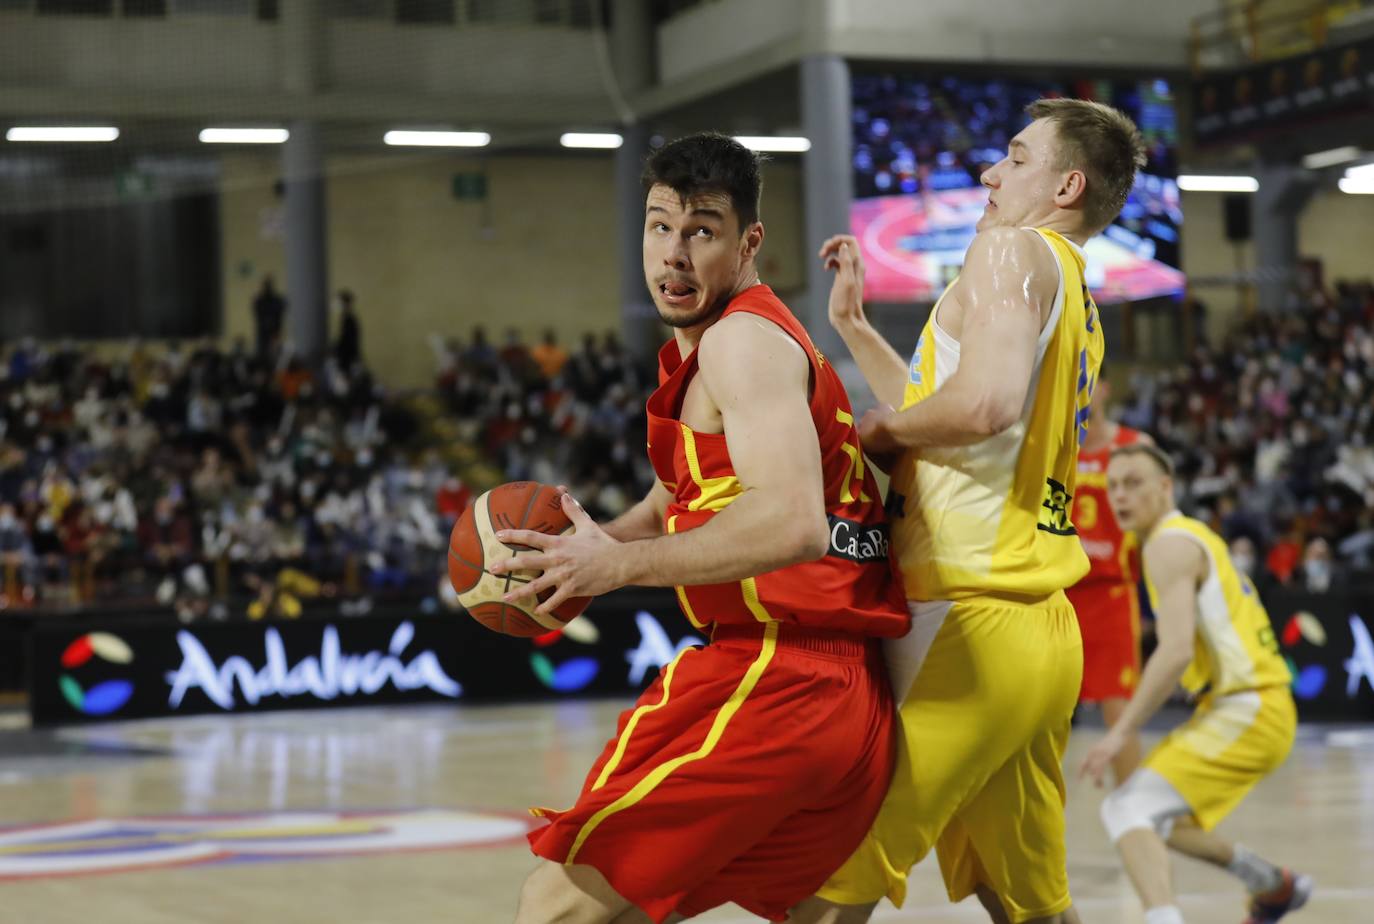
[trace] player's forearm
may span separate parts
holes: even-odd
[[[895,408],[900,407],[903,402],[907,377],[907,364],[879,332],[864,319],[859,322],[837,325],[836,329],[845,343],[874,395],[880,402]]]
[[[601,527],[610,536],[620,542],[630,542],[657,537],[663,535],[662,512],[651,495],[640,501],[620,516]]]
[[[1177,650],[1161,647],[1151,656],[1144,669],[1137,689],[1113,728],[1126,733],[1138,731],[1164,704],[1176,688],[1192,657],[1192,652],[1181,648]]]
[[[649,586],[698,585],[737,581],[822,556],[828,548],[829,534],[823,511],[799,518],[797,510],[809,505],[794,499],[767,494],[761,490],[749,490],[702,526],[687,531],[625,544],[621,550],[622,583]]]
[[[965,392],[952,381],[924,400],[892,416],[886,425],[896,443],[905,448],[968,446],[981,442],[1006,429],[1010,424],[1005,414],[996,413],[983,401]]]

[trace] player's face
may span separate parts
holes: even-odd
[[[671,327],[684,328],[703,324],[724,309],[730,298],[753,277],[752,258],[762,240],[762,225],[757,223],[741,232],[739,220],[728,194],[707,191],[684,200],[668,186],[655,185],[647,195],[643,243],[643,261],[646,281],[660,318]]]
[[[1109,501],[1118,524],[1126,531],[1147,532],[1172,506],[1172,480],[1160,470],[1159,465],[1147,456],[1139,454],[1113,456],[1107,470],[1107,489]]]
[[[997,226],[1023,227],[1034,226],[1053,213],[1055,195],[1063,180],[1063,174],[1054,168],[1058,152],[1058,141],[1054,125],[1047,119],[1036,119],[1012,139],[1006,157],[983,172],[980,181],[989,191],[989,201],[976,226],[978,231]]]

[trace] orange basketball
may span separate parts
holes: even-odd
[[[449,577],[460,602],[476,620],[494,631],[517,636],[536,636],[561,628],[583,611],[591,600],[586,597],[567,599],[549,616],[535,613],[531,604],[523,605],[503,602],[502,598],[512,585],[533,581],[541,572],[519,571],[504,575],[493,575],[486,568],[487,563],[528,550],[526,546],[506,545],[496,538],[496,531],[502,529],[524,529],[558,535],[571,529],[571,523],[563,510],[555,488],[535,482],[513,482],[501,485],[481,495],[462,515],[452,530],[448,563]],[[540,594],[541,602],[551,595],[551,590]]]

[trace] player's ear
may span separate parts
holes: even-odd
[[[1055,196],[1055,204],[1061,208],[1071,208],[1082,205],[1087,191],[1087,181],[1083,172],[1079,170],[1071,170],[1062,176],[1060,184]]]
[[[749,258],[757,256],[764,238],[764,225],[756,220],[752,225],[746,228],[742,237],[742,255]]]

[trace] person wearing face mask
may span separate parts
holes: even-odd
[[[1304,549],[1302,561],[1294,575],[1295,583],[1312,593],[1325,593],[1345,582],[1345,572],[1334,559],[1330,545],[1325,538],[1317,537],[1309,541]]]

